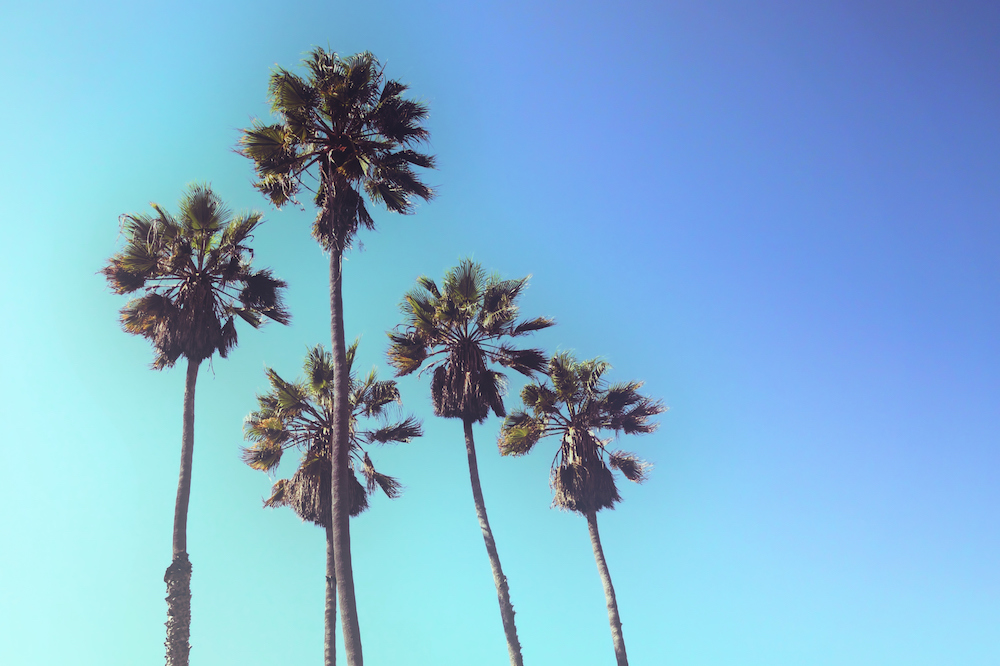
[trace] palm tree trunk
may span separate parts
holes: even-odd
[[[605,559],[598,529],[596,511],[591,511],[586,513],[590,538],[598,570],[603,586],[606,599],[611,632],[618,666],[627,666],[628,664],[621,623],[614,590],[611,579],[609,570]]]
[[[522,666],[521,648],[517,635],[514,617],[515,613],[510,600],[508,582],[503,573],[495,542],[488,520],[480,482],[472,428],[473,420],[469,418],[463,418],[464,431],[472,489],[477,517],[479,522],[488,554],[497,592],[500,609],[510,660],[511,666]]]
[[[334,395],[333,425],[331,437],[332,465],[332,513],[331,517],[337,588],[340,607],[345,650],[348,666],[363,666],[362,648],[356,603],[351,556],[349,524],[350,499],[347,482],[349,449],[348,434],[349,415],[348,396],[349,371],[347,367],[342,290],[342,250],[330,249],[330,287],[331,325]]]
[[[190,588],[191,566],[186,549],[186,530],[191,481],[194,435],[194,406],[196,381],[200,361],[188,359],[183,406],[182,449],[178,486],[176,498],[172,542],[172,562],[165,572],[164,581],[167,586],[167,636],[165,641],[167,666],[187,666],[190,648],[191,596]]]
[[[336,658],[336,627],[337,591],[332,523],[328,521],[325,527],[326,543],[326,585],[325,608],[325,666],[335,666]]]

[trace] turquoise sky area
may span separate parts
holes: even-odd
[[[153,372],[149,344],[120,330],[116,313],[124,304],[97,272],[121,244],[118,217],[157,202],[173,211],[186,185],[206,181],[235,209],[260,209],[267,219],[254,240],[255,263],[286,279],[293,325],[240,330],[240,348],[199,372],[188,548],[193,566],[192,666],[322,664],[324,533],[286,509],[262,509],[272,480],[239,461],[243,421],[266,386],[265,366],[294,379],[308,347],[329,341],[326,259],[310,235],[312,207],[275,210],[252,188],[252,164],[234,151],[242,127],[270,117],[265,88],[272,67],[294,68],[314,45],[349,54],[369,49],[428,106],[437,197],[406,218],[382,212],[345,261],[347,337],[362,336],[357,365],[389,375],[386,332],[401,321],[397,303],[421,274],[437,278],[466,255],[506,277],[532,276],[521,313],[557,319],[533,344],[610,361],[612,381],[644,380],[644,392],[670,406],[657,433],[618,442],[656,465],[646,485],[620,482],[624,502],[599,517],[633,666],[997,666],[1000,652],[1000,5],[994,2],[858,1],[481,2],[89,2],[7,0],[0,11],[2,155],[0,162],[0,408],[4,467],[0,593],[0,665],[130,666],[163,663],[165,588],[180,448],[184,368]],[[502,666],[508,662],[492,578],[473,508],[460,422],[432,416],[427,376],[401,380],[404,407],[424,419],[425,437],[373,453],[377,466],[406,485],[398,501],[379,496],[352,525],[355,580],[366,665]],[[494,418],[475,428],[484,490],[528,666],[602,666],[615,663],[605,605],[583,517],[552,508],[548,477],[553,441],[523,459],[501,459],[495,445],[500,422]],[[521,380],[513,375],[507,405],[517,407]]]

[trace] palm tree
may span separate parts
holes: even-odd
[[[266,370],[272,390],[258,397],[259,409],[248,416],[245,425],[245,437],[254,443],[243,450],[243,460],[253,468],[269,472],[277,469],[284,451],[294,446],[304,452],[298,470],[288,479],[280,479],[273,484],[271,497],[264,502],[267,507],[288,506],[303,520],[311,522],[325,529],[327,551],[325,623],[325,663],[330,666],[335,663],[336,584],[331,499],[330,433],[333,427],[334,402],[332,357],[320,345],[309,351],[304,364],[305,381],[294,383],[287,382],[271,369]],[[350,376],[348,398],[349,408],[350,472],[348,476],[349,516],[355,516],[368,509],[368,498],[378,487],[393,500],[401,494],[398,480],[376,471],[365,448],[365,444],[406,442],[423,434],[419,422],[411,416],[391,423],[387,421],[387,411],[392,404],[401,402],[396,381],[379,381],[374,369],[361,381],[350,371],[357,349],[357,340],[347,350],[347,365]],[[363,419],[376,419],[379,424],[375,429],[361,430],[358,423]],[[363,483],[358,479],[357,472],[362,473]]]
[[[346,653],[349,666],[362,666],[363,660],[354,589],[350,549],[348,480],[349,438],[348,378],[342,295],[342,259],[359,228],[375,229],[374,221],[368,211],[365,196],[393,212],[411,213],[414,198],[429,199],[433,191],[414,174],[414,167],[432,168],[433,158],[411,148],[430,136],[422,124],[427,115],[427,106],[402,97],[407,88],[397,81],[385,79],[382,67],[370,52],[344,58],[316,47],[303,62],[308,74],[305,78],[280,68],[272,72],[268,91],[273,110],[280,122],[273,124],[255,122],[240,139],[241,153],[253,160],[258,178],[256,187],[278,207],[294,201],[299,189],[313,184],[318,211],[312,234],[329,254],[331,330],[335,405],[332,433],[332,518],[339,598]]]
[[[416,287],[406,295],[401,305],[405,320],[404,327],[390,334],[389,362],[397,371],[397,376],[410,374],[428,362],[421,372],[433,370],[432,400],[436,416],[462,419],[474,502],[495,582],[511,664],[521,666],[522,660],[507,580],[503,573],[487,515],[480,482],[472,428],[474,423],[482,423],[491,411],[498,416],[505,416],[503,399],[505,376],[487,367],[489,363],[499,364],[529,376],[545,367],[545,354],[538,349],[518,349],[507,341],[553,325],[553,321],[544,317],[518,322],[516,301],[529,279],[501,280],[495,276],[487,276],[480,265],[466,259],[445,274],[441,290],[431,278],[420,277]]]
[[[121,308],[121,321],[124,331],[150,339],[154,350],[153,369],[170,368],[182,356],[188,359],[184,398],[181,464],[175,507],[172,547],[173,559],[165,574],[168,608],[166,659],[167,666],[187,666],[190,631],[190,585],[191,567],[186,548],[186,529],[192,467],[195,386],[199,365],[217,352],[224,358],[237,344],[236,316],[257,329],[266,317],[287,325],[290,318],[281,301],[285,282],[274,278],[270,270],[252,271],[250,239],[263,218],[258,212],[233,216],[207,185],[191,185],[180,201],[180,215],[176,219],[154,202],[155,215],[127,214],[121,218],[126,239],[124,250],[112,256],[102,272],[116,294],[144,292]]]
[[[530,411],[516,410],[505,419],[498,444],[503,455],[522,455],[528,453],[543,436],[557,435],[561,443],[552,465],[551,484],[554,491],[554,505],[584,515],[587,520],[592,546],[605,593],[613,642],[618,666],[628,665],[616,598],[601,543],[596,515],[601,509],[611,508],[621,500],[611,468],[618,470],[629,480],[640,483],[645,480],[650,465],[631,453],[606,448],[612,439],[600,440],[599,432],[638,434],[653,432],[657,426],[650,418],[665,411],[664,404],[638,394],[641,382],[609,384],[602,379],[610,364],[598,359],[579,362],[569,353],[559,353],[549,361],[547,374],[551,382],[531,382],[520,393],[524,404]]]

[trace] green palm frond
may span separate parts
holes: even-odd
[[[580,391],[580,383],[577,374],[574,370],[575,359],[566,351],[552,356],[549,363],[548,375],[559,398],[564,403],[571,404],[576,402]]]
[[[251,239],[253,231],[260,225],[263,219],[262,213],[253,213],[241,215],[232,220],[224,229],[220,242],[220,247],[238,248],[242,248],[244,243]]]
[[[403,376],[411,373],[418,369],[427,357],[427,348],[422,339],[413,333],[406,333],[400,334],[389,332],[390,346],[388,353],[388,362],[396,371],[397,376]]]
[[[358,347],[360,342],[360,338],[356,338],[350,345],[347,345],[345,355],[346,360],[345,362],[348,373],[353,376],[353,366],[356,356]],[[332,366],[332,354],[331,357],[331,368]]]
[[[360,414],[367,418],[378,417],[382,415],[386,407],[395,403],[402,403],[397,383],[392,380],[377,380],[374,368],[367,378],[358,387],[357,396],[353,402],[360,405]]]
[[[599,440],[597,432],[609,430],[616,434],[639,434],[653,432],[657,424],[650,420],[667,409],[661,402],[638,394],[642,382],[607,383],[602,376],[611,368],[606,361],[597,358],[580,362],[569,352],[560,352],[549,360],[547,381],[530,382],[521,390],[521,397],[527,411],[518,410],[505,420],[498,441],[503,455],[521,455],[528,452],[541,437],[558,435],[561,441],[553,463],[550,481],[554,494],[553,505],[584,514],[614,506],[620,499],[612,470],[618,470],[629,480],[640,483],[646,479],[652,465],[632,453],[606,450],[605,445],[612,440]]]
[[[310,392],[314,396],[320,396],[332,391],[333,371],[332,355],[324,350],[321,344],[308,351],[304,365],[304,371]]]
[[[242,133],[239,152],[253,160],[258,178],[255,186],[279,206],[293,199],[305,179],[312,180],[319,212],[313,232],[326,249],[346,250],[358,228],[374,228],[374,221],[366,207],[362,193],[394,212],[411,213],[416,199],[430,200],[434,192],[415,175],[413,168],[433,168],[434,158],[411,149],[414,144],[427,140],[428,132],[422,125],[428,113],[424,105],[401,97],[407,88],[398,82],[385,80],[381,64],[369,52],[344,57],[317,47],[303,60],[303,76],[278,68],[271,74],[268,89],[272,112],[279,122],[271,125],[256,122]]]
[[[264,316],[286,324],[290,319],[281,299],[286,284],[266,269],[254,271],[251,265],[253,253],[248,243],[261,218],[258,213],[243,214],[233,219],[230,212],[206,184],[194,184],[187,189],[179,204],[180,214],[177,221],[159,205],[152,204],[156,216],[132,214],[121,217],[126,241],[123,249],[111,257],[101,272],[116,293],[131,293],[144,290],[144,295],[127,303],[121,311],[121,323],[126,332],[146,337],[154,347],[154,368],[170,367],[182,356],[199,363],[217,353],[224,358],[239,340],[234,315],[256,327]]]
[[[289,434],[286,430],[282,419],[278,417],[276,412],[262,410],[249,415],[244,424],[244,438],[255,443],[268,442],[281,447],[289,439]]]
[[[426,276],[422,276],[417,279],[417,284],[434,298],[440,298],[441,294],[434,280]]]
[[[333,426],[333,409],[332,355],[319,344],[307,352],[303,367],[306,378],[299,382],[287,382],[271,369],[265,370],[272,390],[257,399],[261,408],[247,417],[244,428],[244,438],[254,443],[244,450],[243,460],[253,468],[274,471],[280,461],[281,452],[293,446],[305,451],[299,467],[282,487],[281,501],[267,504],[289,506],[304,520],[324,526],[329,519],[331,498],[329,444]],[[401,487],[396,479],[376,472],[364,446],[373,443],[405,442],[422,435],[421,423],[411,415],[395,423],[388,423],[385,417],[386,406],[399,402],[399,391],[394,381],[381,381],[374,369],[361,379],[352,373],[349,378],[350,449],[353,460],[349,483],[350,515],[357,515],[369,507],[367,495],[380,487],[390,497],[397,497]],[[349,345],[349,371],[357,352],[358,340]],[[366,478],[363,486],[353,473],[359,472]]]
[[[610,364],[600,359],[592,359],[578,364],[575,375],[578,377],[580,387],[585,393],[589,397],[594,395],[604,373],[611,368]]]
[[[547,358],[541,350],[516,348],[505,340],[520,326],[519,335],[551,325],[551,320],[543,318],[524,323],[516,322],[518,297],[526,285],[528,279],[504,280],[487,274],[480,265],[467,258],[445,273],[441,286],[426,276],[418,278],[416,286],[405,294],[400,306],[404,322],[397,330],[389,332],[390,344],[387,358],[399,377],[423,368],[433,370],[431,391],[435,414],[450,418],[470,418],[481,423],[491,411],[502,418],[506,413],[503,403],[506,386],[506,376],[487,367],[492,363],[507,367],[527,376],[540,372],[546,367]]]
[[[304,410],[309,409],[309,391],[304,385],[288,382],[281,378],[274,370],[267,368],[265,372],[272,386],[272,394],[274,395],[279,413],[289,418],[296,416]]]
[[[502,455],[520,456],[529,453],[544,433],[546,421],[518,409],[505,418],[498,441],[498,445]]]
[[[484,289],[487,277],[485,272],[480,265],[467,258],[461,260],[458,266],[447,271],[443,281],[443,288],[450,299],[459,307],[466,304],[478,303],[481,293]]]
[[[243,449],[241,455],[243,462],[252,468],[263,471],[271,471],[279,466],[284,449],[280,444],[267,439],[263,439],[251,446]]]
[[[532,410],[536,416],[551,415],[558,412],[558,395],[546,385],[538,383],[529,383],[522,389],[521,398],[524,405]]]
[[[193,231],[215,231],[231,217],[231,213],[206,184],[194,184],[189,189],[189,194],[182,199],[180,205],[180,220],[184,227]]]

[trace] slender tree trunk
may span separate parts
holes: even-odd
[[[332,249],[330,253],[330,286],[331,326],[334,392],[333,431],[331,436],[332,466],[332,513],[331,517],[337,587],[346,656],[348,666],[363,666],[362,646],[356,605],[351,556],[349,524],[350,497],[347,490],[348,458],[349,451],[348,432],[349,411],[348,404],[348,388],[349,372],[346,366],[346,350],[342,290],[342,250]]]
[[[610,627],[618,666],[627,666],[628,663],[622,629],[616,598],[609,571],[604,555],[597,524],[596,511],[590,511],[586,515],[592,547],[606,598]]]
[[[516,631],[514,612],[510,599],[507,579],[503,573],[494,538],[489,524],[480,482],[472,428],[473,419],[463,418],[464,431],[472,489],[476,512],[483,536],[490,562],[497,592],[503,626],[506,638],[511,666],[522,666],[521,648]]]
[[[194,408],[196,381],[200,362],[188,359],[184,397],[181,460],[175,508],[172,544],[172,562],[165,572],[164,581],[167,586],[167,636],[165,641],[167,666],[187,666],[190,648],[191,596],[190,586],[191,566],[186,549],[186,530],[191,481],[194,435]]]
[[[328,522],[325,528],[326,542],[326,585],[325,608],[325,666],[335,666],[336,658],[336,629],[337,591],[332,523]]]

